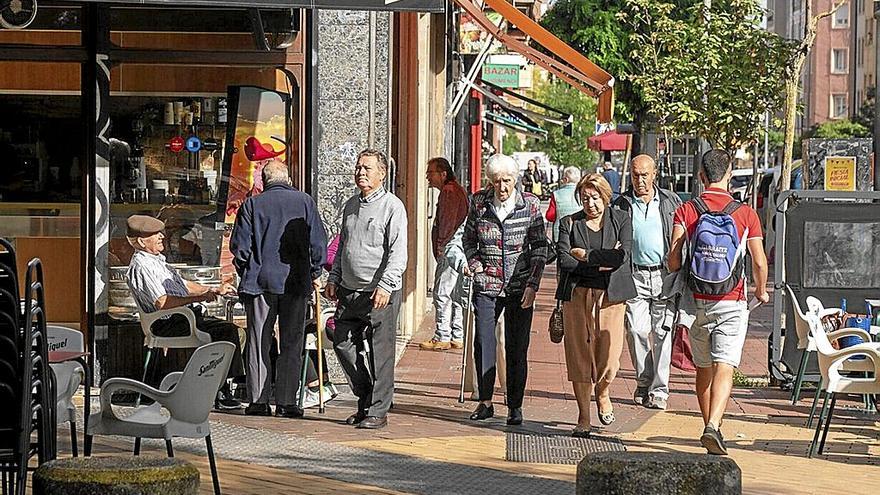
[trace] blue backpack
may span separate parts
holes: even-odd
[[[692,200],[698,215],[696,228],[690,240],[690,260],[687,280],[690,288],[696,294],[720,296],[730,293],[737,287],[744,276],[745,240],[748,234],[747,230],[741,238],[732,215],[743,204],[737,201],[732,201],[720,212],[710,210],[702,198],[697,197]]]

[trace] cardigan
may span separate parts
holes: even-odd
[[[611,302],[625,301],[636,296],[636,290],[632,275],[630,260],[632,244],[632,225],[628,212],[606,207],[602,225],[602,249],[587,249],[586,261],[579,261],[570,254],[572,248],[588,248],[586,213],[582,210],[562,219],[557,247],[558,268],[562,276],[556,292],[556,299],[569,302],[573,290],[577,285],[581,277],[592,273],[599,267],[612,267],[606,298]],[[614,247],[619,241],[620,247]]]

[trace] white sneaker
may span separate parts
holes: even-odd
[[[310,387],[306,392],[305,398],[303,402],[303,408],[311,408],[319,405],[320,399],[318,390],[312,390]],[[334,386],[324,386],[324,404],[336,398],[337,394]]]

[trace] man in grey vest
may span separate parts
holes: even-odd
[[[385,427],[393,396],[396,334],[403,275],[407,262],[407,219],[404,204],[382,186],[387,174],[387,159],[383,152],[367,149],[358,154],[354,177],[360,192],[347,201],[344,207],[338,250],[325,291],[328,298],[338,300],[333,341],[340,363],[351,381],[353,392],[358,398],[358,410],[345,421],[360,428],[376,429]]]
[[[681,202],[675,193],[655,186],[656,164],[649,155],[639,155],[632,160],[631,173],[631,188],[617,198],[613,203],[615,207],[630,212],[633,227],[632,270],[637,296],[627,302],[626,321],[628,346],[637,377],[637,386],[633,399],[636,404],[655,409],[666,410],[669,393],[669,377],[673,336],[662,325],[665,314],[666,303],[661,294],[665,274],[665,258],[670,248],[673,214]]]

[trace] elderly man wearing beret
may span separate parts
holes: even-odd
[[[228,283],[218,287],[209,287],[183,279],[178,272],[165,261],[165,257],[161,254],[164,249],[164,222],[152,217],[143,215],[133,215],[127,219],[127,240],[135,250],[127,272],[127,281],[133,297],[142,311],[148,313],[197,303],[214,301],[218,297],[235,291]],[[235,344],[236,350],[228,374],[228,379],[245,376],[240,350],[239,328],[234,324],[214,318],[203,316],[200,308],[194,307],[197,329],[209,334],[213,341],[227,341]],[[159,337],[183,336],[189,334],[189,323],[183,315],[176,314],[154,322],[152,332]],[[218,392],[215,409],[238,409],[242,404],[231,396],[228,383],[224,384]]]

